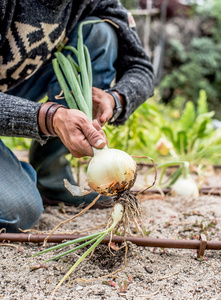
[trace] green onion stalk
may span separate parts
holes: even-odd
[[[56,287],[54,291],[55,294],[55,292],[70,275],[76,268],[102,241],[118,224],[121,220],[123,216],[123,207],[120,203],[116,203],[113,209],[111,216],[113,221],[110,227],[103,231],[98,233],[93,234],[72,240],[49,248],[41,251],[33,255],[33,257],[42,254],[62,248],[75,244],[81,243],[83,243],[73,248],[54,257],[43,262],[43,264],[48,262],[54,260],[58,259],[75,251],[85,247],[91,244],[92,244],[89,249],[85,251],[83,255],[81,256],[64,276]]]

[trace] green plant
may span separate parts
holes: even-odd
[[[220,159],[221,145],[221,129],[215,130],[212,124],[212,119],[214,115],[214,112],[208,112],[207,100],[205,91],[201,90],[197,103],[197,107],[195,107],[193,103],[189,101],[186,104],[180,117],[171,123],[169,122],[161,128],[163,134],[157,144],[157,149],[165,158],[163,163],[158,164],[157,168],[162,170],[159,180],[159,186],[164,187],[172,187],[172,192],[187,198],[190,197],[199,197],[198,187],[191,175],[191,170],[194,166],[200,173],[208,165]],[[167,167],[178,166],[172,174],[163,182],[164,175]]]
[[[204,160],[211,163],[218,157],[220,156],[221,146],[221,130],[215,130],[212,124],[212,120],[214,115],[214,111],[208,112],[208,108],[206,95],[205,91],[202,90],[201,89],[196,108],[193,103],[190,101],[187,102],[183,111],[180,118],[175,121],[176,125],[167,123],[167,126],[162,126],[162,132],[164,137],[171,142],[174,151],[172,156],[177,160],[178,157],[181,161],[187,161],[192,164],[199,165],[197,164],[202,164]]]
[[[155,151],[155,147],[153,146],[156,142],[157,138],[160,134],[159,130],[159,126],[156,125],[160,118],[162,118],[160,122],[163,122],[163,118],[159,112],[157,106],[154,102],[150,100],[142,104],[129,118],[124,125],[116,127],[109,125],[105,125],[104,130],[108,140],[110,148],[117,148],[125,151],[129,153],[136,153],[136,155],[148,155],[152,156],[156,155]]]
[[[200,18],[201,22],[199,26],[199,32],[204,32],[192,38],[188,45],[184,45],[178,40],[172,39],[168,41],[168,47],[166,50],[165,57],[167,57],[167,61],[171,61],[171,66],[168,70],[164,70],[165,75],[162,80],[159,86],[162,97],[164,101],[168,102],[175,98],[177,95],[181,95],[195,104],[200,90],[205,90],[208,98],[209,109],[215,111],[216,118],[221,118],[221,104],[220,100],[221,86],[221,38],[220,34],[221,26],[221,2],[218,0],[213,0],[209,5],[205,5],[197,9],[197,13],[196,17]]]
[[[219,104],[220,106],[219,96],[221,92],[221,59],[220,55],[221,51],[221,43],[217,43],[209,37],[202,37],[200,38],[193,38],[193,39],[190,45],[190,49],[188,53],[186,53],[186,58],[182,57],[180,61],[181,65],[176,68],[169,74],[164,77],[160,85],[160,89],[162,94],[168,93],[173,96],[182,95],[194,103],[196,103],[197,96],[200,90],[204,89],[208,97],[208,101],[210,109],[215,109]]]

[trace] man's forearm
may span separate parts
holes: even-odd
[[[40,134],[38,123],[38,111],[41,104],[32,102],[28,100],[13,96],[2,93],[0,93],[0,136],[12,136],[32,138],[41,142],[44,143],[45,138],[43,138]]]

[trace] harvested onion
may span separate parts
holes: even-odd
[[[100,194],[114,197],[115,204],[112,211],[111,217],[108,222],[106,229],[101,232],[76,239],[42,251],[33,256],[71,245],[72,244],[85,242],[49,260],[57,259],[79,249],[92,244],[76,262],[65,275],[55,289],[52,295],[52,298],[55,292],[85,257],[91,253],[101,242],[108,234],[113,235],[117,230],[125,236],[131,226],[127,226],[133,221],[136,227],[142,234],[143,232],[141,217],[141,208],[138,200],[136,196],[139,193],[131,192],[130,189],[134,184],[136,177],[137,167],[136,163],[131,156],[121,150],[104,148],[103,150],[93,149],[95,154],[89,164],[87,172],[87,180],[89,187]],[[90,20],[81,23],[78,29],[78,40],[77,49],[71,46],[64,46],[63,44],[61,48],[70,51],[76,56],[77,62],[70,56],[66,57],[59,51],[55,53],[56,58],[53,61],[54,70],[69,107],[73,109],[79,109],[92,121],[92,81],[91,62],[89,53],[87,48],[83,43],[82,27],[86,24],[103,22],[109,20]],[[73,196],[81,196],[89,193],[81,187],[71,185],[65,178],[64,181],[65,186]],[[93,200],[96,201],[100,195]]]
[[[186,176],[181,175],[174,184],[171,188],[171,191],[173,195],[178,195],[186,199],[193,198],[198,198],[199,196],[199,189],[195,181],[192,177],[191,174],[187,174]]]
[[[107,149],[107,148],[95,152],[95,156],[91,160],[88,167],[87,174],[87,180],[88,184],[93,190],[105,195],[110,196],[114,196],[126,190],[128,190],[133,186],[136,176],[137,167],[136,163],[130,155],[123,151],[116,149]]]

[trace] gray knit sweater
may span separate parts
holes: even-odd
[[[43,138],[40,134],[37,119],[38,111],[40,104],[24,99],[6,94],[12,88],[18,85],[37,71],[45,63],[52,57],[57,45],[70,31],[76,23],[88,16],[96,16],[102,19],[110,19],[120,27],[116,31],[119,42],[119,46],[118,61],[116,65],[117,76],[116,80],[116,84],[113,88],[125,97],[126,103],[126,109],[123,115],[120,119],[116,120],[115,125],[123,124],[134,110],[147,99],[153,95],[154,85],[154,80],[153,69],[148,57],[142,47],[139,39],[134,27],[132,26],[128,12],[117,0],[23,0],[5,0],[0,2],[0,136],[15,136],[28,137],[43,142]]]

